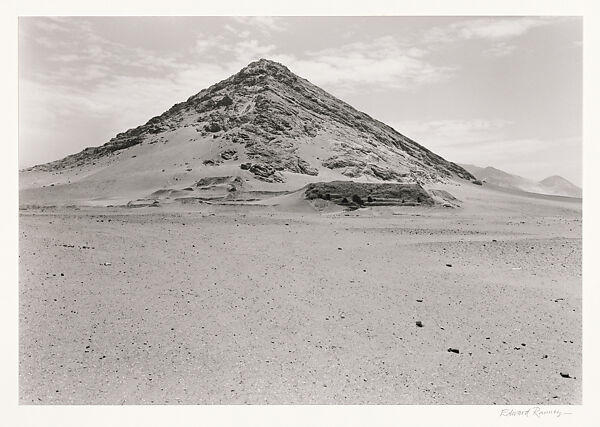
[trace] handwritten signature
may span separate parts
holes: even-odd
[[[562,411],[559,409],[551,408],[542,408],[537,406],[535,407],[531,407],[527,409],[501,409],[499,416],[502,417],[514,417],[535,418],[550,417],[554,417],[558,418],[564,415],[571,415],[571,413]]]

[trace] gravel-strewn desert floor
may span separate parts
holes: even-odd
[[[351,404],[581,404],[581,205],[575,209],[559,207],[545,215],[517,211],[426,208],[369,209],[346,213],[295,212],[261,206],[172,208],[93,208],[20,211],[20,403],[25,404]]]

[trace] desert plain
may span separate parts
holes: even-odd
[[[21,404],[536,404],[580,404],[582,400],[581,199],[512,192],[468,183],[448,185],[448,190],[462,202],[459,208],[412,206],[382,206],[348,210],[340,208],[317,209],[297,194],[242,204],[173,204],[156,207],[24,206],[20,209],[19,398]]]

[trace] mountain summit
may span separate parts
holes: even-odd
[[[372,181],[412,182],[421,183],[445,181],[449,178],[475,179],[473,175],[461,167],[442,158],[389,126],[370,117],[293,73],[285,65],[262,59],[251,63],[236,74],[194,95],[138,127],[119,134],[103,146],[87,148],[81,152],[50,163],[29,168],[30,172],[50,172],[63,178],[56,184],[72,184],[83,180],[107,178],[114,182],[118,176],[128,180],[138,177],[146,183],[164,187],[175,182],[195,182],[199,177],[233,175],[253,182],[282,183],[290,180],[296,183],[328,179],[355,179]]]

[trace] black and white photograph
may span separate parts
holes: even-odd
[[[12,396],[23,411],[36,407],[169,406],[268,406],[291,405],[393,407],[497,405],[491,420],[537,418],[569,420],[585,401],[583,293],[584,17],[580,14],[299,15],[77,16],[44,14],[15,17],[18,31],[18,135],[18,166],[18,271],[16,319],[18,386]]]

